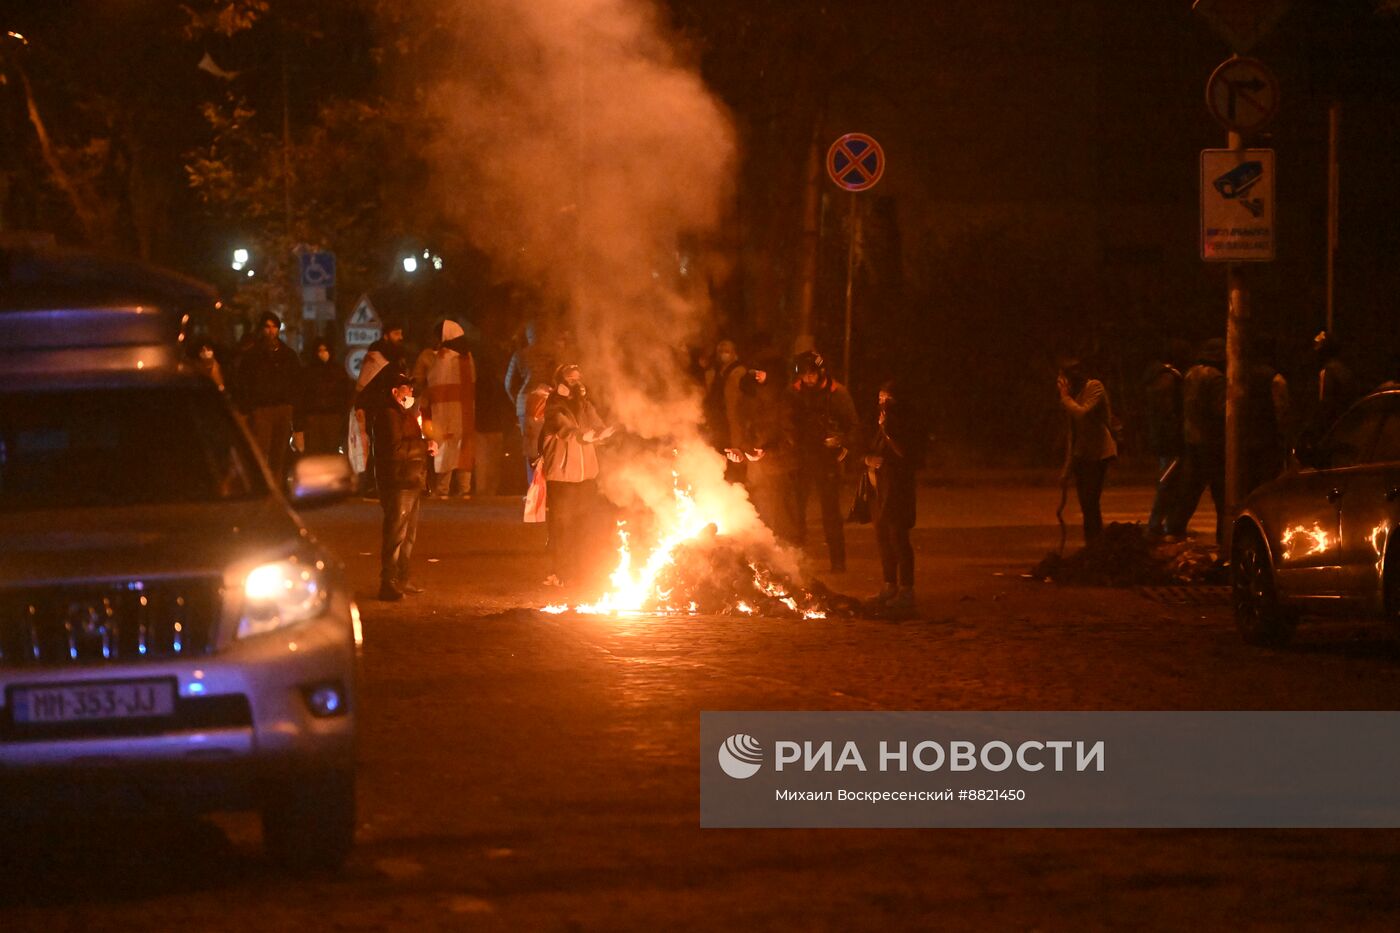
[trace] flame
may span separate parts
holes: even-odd
[[[708,510],[699,505],[691,487],[683,482],[678,470],[672,468],[670,498],[664,502],[669,507],[653,510],[660,525],[655,545],[642,557],[637,553],[626,519],[617,523],[617,562],[609,577],[610,589],[596,600],[575,605],[571,610],[578,614],[627,618],[656,614],[696,615],[701,609],[696,601],[676,602],[672,589],[663,589],[659,582],[667,570],[675,565],[677,549],[705,534],[723,534],[730,525],[720,505]],[[785,585],[772,579],[771,571],[751,562],[754,586],[760,592],[805,619],[825,619],[828,614],[807,595],[808,606],[803,607]],[[759,608],[736,595],[736,602],[727,610],[747,617],[759,614]],[[542,611],[552,614],[567,612],[571,607],[563,602],[544,606]]]

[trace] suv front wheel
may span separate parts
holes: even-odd
[[[353,844],[356,818],[354,773],[350,767],[298,775],[268,792],[261,809],[264,847],[268,856],[282,865],[297,871],[336,870],[343,864]]]

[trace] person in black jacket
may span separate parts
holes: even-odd
[[[275,479],[280,483],[285,475],[287,456],[293,430],[294,413],[300,391],[300,365],[295,353],[280,339],[281,319],[275,314],[266,311],[259,319],[257,340],[239,356],[234,382],[234,399]]]
[[[881,558],[884,586],[875,601],[894,611],[910,611],[915,608],[914,589],[914,555],[910,535],[916,519],[916,475],[918,438],[913,419],[897,403],[898,395],[894,381],[886,381],[878,392],[879,412],[875,436],[864,466],[872,475],[875,494],[871,515]]]
[[[378,407],[373,414],[372,444],[380,501],[384,513],[382,531],[380,600],[391,601],[402,599],[405,593],[415,594],[423,591],[409,582],[409,563],[416,536],[429,456],[436,455],[436,445],[425,440],[418,419],[418,410],[413,393],[413,379],[399,370],[389,378],[392,403]]]
[[[296,414],[295,429],[299,436],[297,448],[309,454],[334,454],[339,452],[346,436],[346,424],[355,384],[344,368],[333,358],[328,340],[317,338],[312,346],[309,358],[302,371],[301,402]]]
[[[1177,338],[1168,341],[1162,359],[1149,365],[1143,382],[1146,405],[1147,447],[1157,458],[1157,487],[1147,526],[1147,532],[1153,535],[1180,534],[1181,530],[1174,525],[1186,470],[1182,461],[1185,446],[1183,428],[1183,380],[1190,349],[1186,341]]]
[[[741,455],[747,463],[745,484],[758,516],[784,545],[794,541],[797,535],[792,510],[793,471],[795,467],[795,442],[791,401],[782,375],[785,369],[782,359],[774,352],[755,359],[740,381],[739,426],[739,451],[725,451],[731,461]]]
[[[794,515],[798,544],[805,544],[806,506],[810,492],[815,488],[820,505],[831,570],[845,572],[846,556],[842,515],[839,500],[841,476],[844,463],[854,443],[858,425],[854,404],[846,387],[832,378],[821,355],[815,351],[807,351],[797,357],[795,369],[798,377],[791,390],[796,434],[796,469],[794,477]]]

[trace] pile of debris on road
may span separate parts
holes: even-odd
[[[1213,547],[1187,539],[1171,541],[1147,534],[1145,526],[1139,523],[1114,523],[1107,526],[1098,540],[1069,556],[1051,552],[1028,575],[1035,579],[1069,585],[1122,587],[1141,586],[1162,586],[1224,583],[1224,575]]]

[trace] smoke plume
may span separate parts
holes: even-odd
[[[437,137],[426,141],[438,203],[505,275],[540,288],[551,302],[565,307],[586,380],[617,422],[640,438],[674,440],[661,455],[614,456],[603,489],[618,503],[664,510],[672,500],[672,468],[694,489],[696,501],[740,526],[757,525],[742,491],[722,482],[723,461],[698,439],[699,399],[682,366],[686,346],[703,332],[710,312],[705,284],[685,262],[683,244],[703,241],[720,223],[729,199],[736,155],[735,133],[726,113],[669,41],[657,10],[642,0],[447,0],[415,11],[438,22],[440,40],[431,52],[433,77],[415,83]]]

